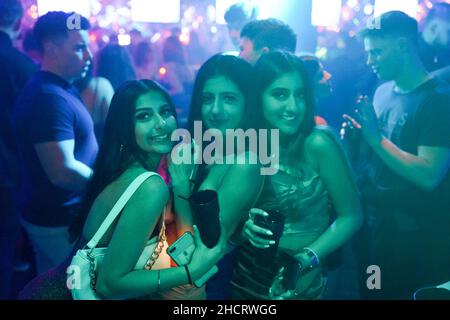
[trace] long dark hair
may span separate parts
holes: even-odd
[[[135,132],[135,119],[136,101],[142,95],[154,91],[161,93],[165,98],[171,108],[174,115],[176,116],[175,107],[168,93],[157,83],[151,80],[134,80],[123,83],[117,90],[112,99],[106,120],[103,136],[98,155],[94,165],[94,174],[87,187],[85,193],[78,217],[70,229],[71,238],[74,240],[80,235],[86,219],[92,205],[96,198],[105,188],[108,185],[115,180],[128,168],[133,164],[137,162],[148,170],[156,167],[159,163],[151,163],[146,154],[136,143]]]
[[[256,112],[258,127],[263,128],[270,129],[270,126],[264,117],[262,101],[263,92],[278,78],[285,74],[295,72],[299,74],[304,84],[306,112],[297,132],[292,138],[286,146],[286,156],[289,165],[295,166],[301,156],[305,139],[311,133],[315,127],[314,115],[315,109],[314,95],[312,82],[301,59],[293,54],[288,52],[280,51],[274,51],[262,55],[254,67],[254,72],[253,77],[255,84],[256,105],[258,110]]]
[[[243,129],[254,128],[253,118],[250,114],[254,112],[253,93],[253,88],[252,86],[253,80],[251,76],[252,72],[252,68],[250,64],[244,60],[238,57],[229,55],[217,54],[210,58],[202,65],[197,74],[193,90],[188,121],[188,128],[192,135],[193,129],[194,121],[201,121],[202,119],[201,111],[202,107],[202,93],[207,80],[219,76],[223,76],[232,81],[239,89],[244,96],[245,100],[245,110],[239,127]]]
[[[181,42],[179,40],[177,36],[171,36],[166,39],[166,40],[163,45],[162,53],[163,61],[166,62],[171,62],[183,64],[186,64],[186,60],[183,46]]]
[[[110,82],[115,90],[120,86],[123,82],[136,79],[135,71],[134,71],[130,55],[127,49],[117,44],[109,44],[100,50],[96,58],[96,66],[95,75],[107,78]]]

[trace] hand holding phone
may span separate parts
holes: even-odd
[[[168,254],[178,266],[183,266],[189,263],[191,259],[192,254],[195,249],[195,242],[193,237],[190,232],[186,231],[183,235],[174,242],[171,246],[166,249]]]
[[[190,261],[193,253],[195,249],[195,242],[193,237],[190,232],[186,231],[183,235],[174,242],[167,250],[168,254],[178,266],[182,266],[187,265]],[[196,287],[200,287],[204,285],[214,274],[218,272],[218,268],[215,264],[208,272],[199,279],[192,282]]]

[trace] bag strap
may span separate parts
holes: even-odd
[[[154,175],[159,175],[154,172],[145,172],[136,177],[135,179],[127,188],[120,197],[103,222],[95,234],[86,246],[90,249],[92,249],[96,247],[98,243],[112,223],[117,217],[133,194],[140,186],[145,180]]]

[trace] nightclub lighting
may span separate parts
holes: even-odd
[[[342,4],[342,0],[313,0],[312,5],[311,21],[314,26],[333,27],[338,26],[340,21]]]
[[[185,28],[184,27],[182,31],[179,36],[179,38],[178,36],[180,42],[185,45],[189,45],[190,41],[190,37],[189,30]]]
[[[419,0],[404,0],[400,1],[384,0],[375,0],[375,6],[374,15],[379,16],[384,13],[390,11],[394,10],[398,10],[403,12],[415,18],[418,12]]]
[[[159,70],[159,74],[162,76],[163,76],[167,73],[167,69],[165,67],[161,67]]]
[[[305,5],[299,1],[285,0],[270,1],[264,0],[258,0],[253,2],[258,5],[258,19],[276,18],[285,22],[289,24],[294,25],[298,22],[298,16],[299,12]]]
[[[363,10],[365,15],[372,15],[374,10],[373,5],[369,4],[365,5]]]
[[[63,1],[47,0],[37,0],[38,13],[40,17],[50,11],[55,11],[74,12],[78,13],[85,17],[89,17],[91,14],[91,7],[90,0],[67,0]]]
[[[122,46],[126,46],[130,45],[131,41],[131,38],[129,34],[119,34],[118,37],[118,44]]]
[[[166,23],[178,23],[180,20],[180,0],[166,0],[162,1],[158,0],[130,0],[132,20],[138,22]]]
[[[347,2],[347,6],[350,8],[354,8],[358,6],[358,0],[348,0]]]
[[[161,34],[162,33],[158,32],[156,33],[152,36],[150,40],[152,42],[150,43],[155,43],[159,40],[161,39]]]

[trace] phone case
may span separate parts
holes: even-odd
[[[195,249],[195,242],[193,237],[191,233],[187,231],[179,238],[169,247],[167,249],[167,253],[174,261],[178,266],[183,266],[189,263],[191,259],[192,254]],[[215,265],[204,275],[192,283],[197,287],[202,287],[214,274],[218,272],[218,267]]]
[[[282,264],[285,268],[284,277],[283,282],[286,289],[291,290],[295,290],[298,280],[302,273],[302,268],[300,263],[295,258],[288,254],[280,250],[279,255],[279,259],[284,262]]]
[[[171,246],[167,248],[167,253],[173,260],[178,266],[183,266],[189,263],[191,259],[192,254],[195,249],[195,244],[193,236],[190,232],[186,231],[183,235],[174,242]]]

